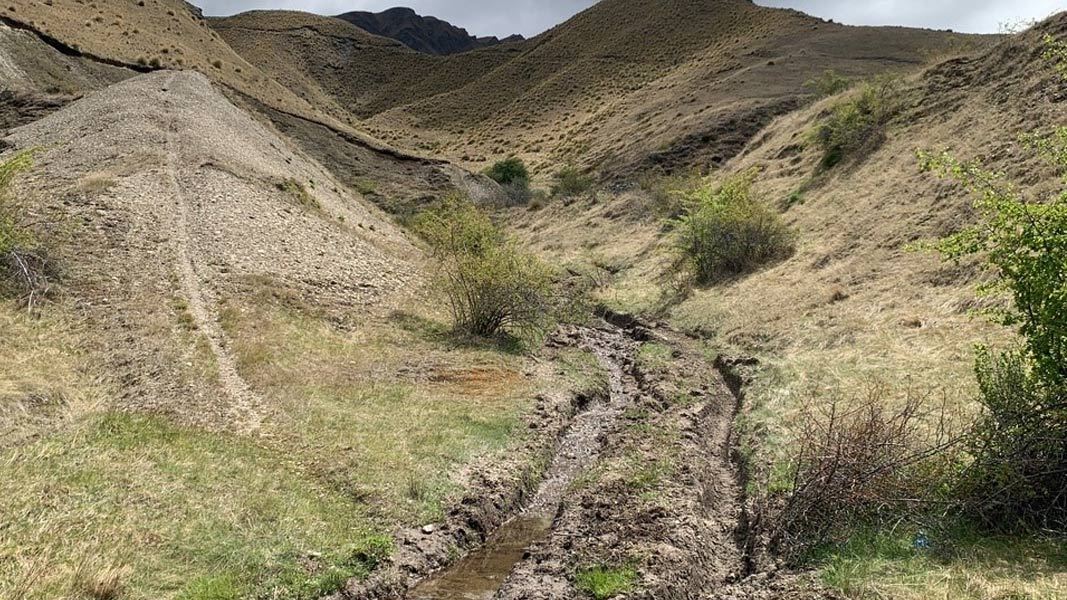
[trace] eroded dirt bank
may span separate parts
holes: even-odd
[[[598,327],[563,327],[549,340],[549,347],[578,347],[594,352],[610,379],[610,396],[568,402],[566,398],[544,398],[529,426],[540,430],[527,447],[497,467],[485,469],[477,492],[460,504],[443,524],[403,534],[393,564],[367,582],[350,586],[345,598],[362,598],[548,600],[583,597],[581,574],[596,569],[631,573],[627,598],[826,598],[803,577],[776,571],[772,561],[760,561],[760,573],[753,572],[741,485],[731,454],[731,429],[738,402],[714,367],[692,341],[671,332],[651,329],[629,319],[615,319]],[[550,457],[544,470],[525,468],[532,456],[544,453],[547,445]]]

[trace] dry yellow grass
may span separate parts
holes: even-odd
[[[74,421],[92,411],[104,401],[109,390],[93,380],[90,369],[90,360],[83,349],[87,327],[62,314],[55,314],[39,319],[11,303],[0,301],[0,390],[0,451],[30,436],[40,434]]]

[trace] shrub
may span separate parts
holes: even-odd
[[[295,179],[289,178],[275,183],[276,189],[289,195],[301,206],[309,208],[319,208],[319,203],[307,190],[303,184]]]
[[[567,198],[581,195],[593,187],[593,179],[581,172],[578,168],[571,166],[567,166],[562,169],[555,175],[554,182],[551,188],[551,195],[554,197],[560,197]]]
[[[980,387],[980,400],[985,412],[972,433],[970,443],[974,461],[965,474],[960,495],[968,512],[984,525],[1002,529],[1022,527],[1064,530],[1067,526],[1067,386],[1051,385],[1033,370],[1033,362],[1023,350],[1009,351],[997,354],[981,348],[976,361],[976,371]]]
[[[1007,306],[989,313],[995,321],[1016,328],[1022,337],[1022,348],[999,354],[979,347],[976,365],[983,414],[971,435],[974,461],[963,483],[964,501],[971,513],[989,526],[1006,527],[1017,525],[1067,527],[1067,317],[1067,190],[1043,202],[1029,202],[999,174],[986,171],[977,162],[961,162],[948,155],[921,155],[924,168],[957,180],[974,194],[978,223],[940,241],[937,247],[945,257],[958,261],[965,257],[981,256],[993,276],[992,282],[981,286],[979,294],[1004,296]],[[1024,136],[1024,142],[1067,172],[1067,127],[1049,136]]]
[[[534,192],[530,189],[525,180],[521,180],[501,185],[501,193],[499,196],[499,204],[506,207],[520,206],[528,204],[534,198]]]
[[[805,82],[804,87],[810,89],[817,97],[822,98],[836,95],[850,88],[852,84],[851,80],[839,74],[832,69],[828,69],[818,77]]]
[[[684,214],[686,206],[685,198],[695,190],[702,186],[704,180],[696,174],[674,174],[670,175],[654,174],[649,174],[642,177],[640,181],[640,186],[647,195],[649,202],[648,208],[661,218],[672,220],[676,219]]]
[[[525,254],[466,198],[452,197],[417,217],[415,227],[429,242],[438,261],[437,283],[447,299],[458,332],[478,336],[491,336],[504,331],[521,334],[539,334],[548,326],[552,312],[552,274],[548,267],[535,257]]]
[[[935,497],[953,472],[954,457],[946,451],[959,446],[960,438],[947,435],[945,407],[931,405],[927,398],[911,391],[894,407],[886,387],[872,386],[861,402],[835,403],[820,411],[815,403],[807,405],[799,418],[798,437],[790,467],[790,488],[776,521],[775,541],[785,553],[795,556],[820,544],[844,538],[858,526],[876,525],[885,520],[898,521],[909,514],[917,516],[933,501],[946,499]]]
[[[864,83],[860,90],[833,108],[830,114],[813,132],[812,139],[823,150],[822,169],[828,169],[837,165],[851,153],[871,148],[881,141],[885,127],[900,109],[897,97],[899,90],[899,79],[887,75],[870,82]]]
[[[15,298],[30,308],[48,292],[51,271],[46,253],[31,233],[16,199],[11,196],[9,187],[14,178],[32,165],[32,152],[28,151],[16,155],[0,165],[0,296]]]
[[[497,162],[486,170],[485,174],[491,179],[502,185],[517,184],[528,186],[530,178],[529,172],[523,161],[517,157],[511,157],[504,160]]]
[[[1050,34],[1046,34],[1043,40],[1045,48],[1043,56],[1061,75],[1067,77],[1067,42],[1058,40]]]
[[[674,270],[688,275],[699,284],[713,283],[734,276],[748,273],[766,264],[787,258],[795,251],[795,236],[778,215],[754,195],[753,188],[759,170],[753,169],[728,179],[721,186],[703,185],[688,192],[685,197],[685,214],[677,220],[677,259],[674,265]]]

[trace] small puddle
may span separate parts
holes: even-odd
[[[526,549],[547,535],[553,519],[542,516],[521,516],[513,519],[501,527],[482,548],[466,556],[440,575],[421,584],[407,597],[413,600],[490,600],[501,587],[514,566],[523,559]]]
[[[599,453],[599,438],[617,419],[632,399],[636,383],[626,379],[621,362],[621,354],[631,352],[623,334],[587,329],[579,344],[594,352],[610,376],[610,396],[608,401],[595,404],[575,418],[560,442],[559,449],[526,512],[504,524],[483,546],[440,573],[417,585],[406,597],[410,600],[491,600],[501,588],[513,569],[525,556],[527,549],[549,535],[554,517],[570,484],[583,472],[594,464]]]

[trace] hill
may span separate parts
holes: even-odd
[[[463,172],[442,162],[399,150],[352,126],[352,116],[338,105],[335,97],[286,78],[286,85],[241,58],[193,7],[182,0],[150,0],[128,7],[124,2],[92,3],[47,3],[24,0],[15,0],[0,11],[0,18],[8,27],[31,34],[50,48],[40,54],[18,52],[18,37],[8,35],[12,47],[2,49],[23,72],[32,72],[39,56],[47,56],[50,62],[77,62],[97,70],[110,68],[114,77],[168,69],[196,71],[205,75],[234,101],[273,122],[302,147],[339,176],[345,184],[391,198],[402,204],[418,198],[435,197],[458,185],[468,188],[472,183]],[[94,85],[74,71],[52,71],[65,90],[93,89]],[[42,80],[36,90],[43,92],[56,85]],[[364,34],[364,38],[399,46],[394,42]]]
[[[393,51],[351,55],[335,51],[320,58],[314,47],[326,48],[333,42],[320,36],[329,25],[319,22],[319,41],[308,43],[309,34],[301,34],[308,51],[302,52],[301,67],[323,89],[365,120],[367,129],[400,146],[438,152],[470,168],[481,168],[492,158],[516,153],[544,172],[566,162],[599,167],[609,175],[649,166],[673,171],[707,163],[723,164],[774,117],[799,107],[808,95],[803,83],[830,68],[849,78],[921,65],[931,54],[982,42],[979,38],[904,28],[856,28],[825,22],[793,11],[763,8],[745,0],[649,2],[645,0],[606,0],[534,39],[432,61]],[[275,57],[299,45],[284,35],[269,41],[249,30],[247,42],[226,31],[231,22],[224,20],[215,25],[237,51],[269,73],[279,68]],[[251,29],[278,30],[266,15],[259,17]]]
[[[413,9],[397,7],[378,13],[357,11],[340,14],[337,18],[347,21],[373,34],[398,40],[411,49],[429,54],[442,55],[456,54],[509,42],[522,41],[522,36],[515,35],[502,40],[494,36],[484,37],[474,37],[465,30],[435,17],[418,15]]]

